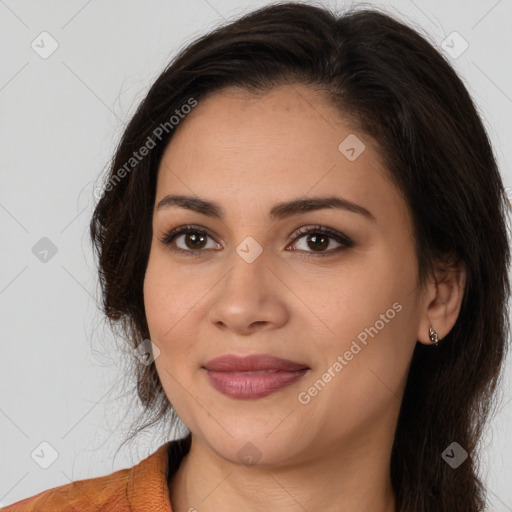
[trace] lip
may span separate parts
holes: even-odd
[[[218,391],[229,397],[237,399],[258,399],[269,395],[300,380],[310,369],[307,365],[265,354],[254,354],[247,356],[224,355],[205,363],[203,367],[207,374],[211,385]]]
[[[245,356],[239,356],[232,354],[226,354],[213,359],[202,365],[205,369],[218,372],[243,372],[265,370],[288,371],[295,371],[305,369],[309,369],[307,365],[293,361],[266,354],[253,354]]]

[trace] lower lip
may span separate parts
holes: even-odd
[[[231,372],[206,370],[211,383],[214,388],[228,397],[239,399],[255,399],[264,397],[298,381],[307,373],[309,369],[294,371],[279,371],[270,373]]]

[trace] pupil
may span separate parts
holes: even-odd
[[[324,235],[310,235],[308,238],[308,243],[314,240],[316,240],[312,243],[314,244],[312,248],[317,248],[324,249],[327,247],[328,243],[327,237]],[[319,243],[317,243],[317,242],[319,239],[323,241]]]
[[[193,249],[197,249],[200,245],[201,241],[204,242],[204,235],[199,234],[195,233],[190,233],[187,238],[187,242],[192,239],[192,247]],[[198,244],[194,242],[199,242],[199,244]],[[188,242],[187,245],[189,245]]]

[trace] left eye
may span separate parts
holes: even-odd
[[[299,228],[292,236],[294,242],[302,238],[306,238],[306,244],[313,244],[314,249],[323,249],[330,244],[330,239],[333,239],[339,246],[328,251],[320,251],[314,250],[310,253],[316,256],[326,256],[331,255],[347,248],[353,247],[354,243],[349,237],[331,228],[318,225],[318,226],[303,228]]]
[[[307,246],[315,248],[311,251],[301,249],[291,249],[295,251],[310,253],[316,256],[327,256],[354,245],[352,240],[345,235],[337,231],[327,227],[319,226],[304,228],[300,228],[289,238],[293,243],[305,237]],[[205,242],[210,235],[202,229],[191,226],[182,226],[173,229],[164,235],[161,242],[168,246],[175,252],[188,253],[188,255],[200,255],[205,247]],[[180,237],[184,237],[185,245],[181,247],[172,245],[176,239],[176,244]],[[339,244],[336,248],[325,251],[332,239]],[[217,249],[222,246],[215,241],[213,249]]]

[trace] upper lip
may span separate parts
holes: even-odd
[[[255,354],[244,356],[239,356],[231,354],[227,354],[215,358],[202,365],[205,369],[213,371],[250,371],[267,370],[296,371],[309,368],[307,365],[300,363],[266,354]]]

